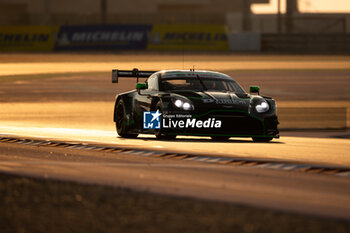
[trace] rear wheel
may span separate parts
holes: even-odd
[[[176,135],[170,135],[163,132],[162,129],[155,129],[154,132],[157,139],[169,139],[167,140],[175,139],[176,137]],[[160,113],[164,112],[162,110],[161,102],[159,101],[156,105],[156,110],[159,110]]]
[[[139,135],[137,134],[131,134],[129,131],[129,127],[127,124],[127,119],[126,114],[125,105],[123,100],[121,100],[117,103],[116,112],[116,128],[118,135],[124,138],[135,138]]]
[[[256,142],[268,142],[272,140],[274,138],[270,137],[252,137],[253,141]]]
[[[211,136],[212,140],[217,141],[225,141],[229,140],[230,137],[228,136]]]

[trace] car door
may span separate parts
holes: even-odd
[[[153,96],[159,92],[158,78],[158,74],[154,74],[148,78],[146,82],[147,84],[147,89],[144,90],[140,90],[137,94],[136,93],[134,106],[135,106],[138,117],[137,124],[142,126],[143,122],[143,112],[147,112],[151,110],[152,99],[152,95]]]

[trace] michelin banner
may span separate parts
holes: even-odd
[[[204,51],[225,51],[229,50],[229,43],[227,29],[225,25],[154,25],[148,39],[148,43],[147,50],[176,50],[181,51],[181,50]]]
[[[226,25],[126,25],[66,25],[64,26],[0,26],[0,51],[53,51],[96,50],[154,50],[167,51],[176,50],[180,51],[184,50],[201,51],[225,51],[229,50],[229,42]]]
[[[55,38],[58,32],[59,26],[0,26],[0,51],[52,51],[54,47],[55,42]]]
[[[61,26],[56,43],[55,50],[118,50],[122,49],[133,50],[145,50],[147,46],[147,39],[152,27],[151,25],[82,25],[78,26]]]

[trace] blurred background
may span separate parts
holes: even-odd
[[[21,28],[1,27],[0,44],[2,50],[52,50],[73,49],[67,44],[76,42],[75,49],[99,49],[178,50],[203,50],[202,46],[190,45],[185,44],[191,42],[191,38],[179,38],[185,33],[192,36],[192,42],[196,40],[206,40],[205,50],[285,52],[290,53],[350,53],[350,2],[346,0],[219,0],[131,0],[127,1],[117,0],[0,0],[0,25],[7,26],[12,25],[25,26],[56,26],[49,29],[41,27]],[[111,37],[107,32],[130,33],[125,36],[132,36],[130,32],[140,32],[138,39],[144,42],[130,44],[130,38],[122,43],[120,36]],[[178,42],[169,44],[169,38],[163,38],[167,32],[177,32]],[[29,43],[39,41],[45,41],[52,44],[31,49]],[[212,38],[198,38],[198,33],[210,34]],[[82,38],[88,36],[83,33],[90,33],[91,38]],[[103,41],[106,46],[99,46]],[[159,46],[163,43],[169,46]],[[158,46],[151,45],[158,42]],[[216,33],[223,33],[223,36]]]
[[[155,70],[170,69],[188,69],[192,68],[219,71],[231,75],[248,91],[250,85],[260,85],[263,95],[271,96],[277,100],[279,108],[280,129],[348,129],[350,124],[350,79],[350,0],[154,0],[74,0],[0,0],[0,74],[0,106],[3,110],[0,115],[3,125],[18,124],[23,121],[25,125],[40,125],[44,122],[60,127],[77,127],[85,128],[98,123],[94,128],[115,130],[111,119],[115,94],[133,89],[134,81],[122,81],[118,85],[110,86],[110,73],[112,69],[130,69],[134,68]],[[54,109],[41,107],[44,102],[56,102]],[[82,125],[81,116],[90,116],[83,121],[88,123]],[[53,121],[44,116],[59,116]],[[63,103],[62,110],[54,110]],[[27,102],[16,106],[14,102]],[[35,104],[29,107],[28,102]],[[90,101],[97,101],[94,105]]]

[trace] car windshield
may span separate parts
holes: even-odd
[[[218,91],[230,92],[241,93],[245,93],[243,89],[233,80],[216,78],[203,78],[193,77],[178,77],[174,78],[161,78],[161,90],[167,91],[176,90],[197,90]]]

